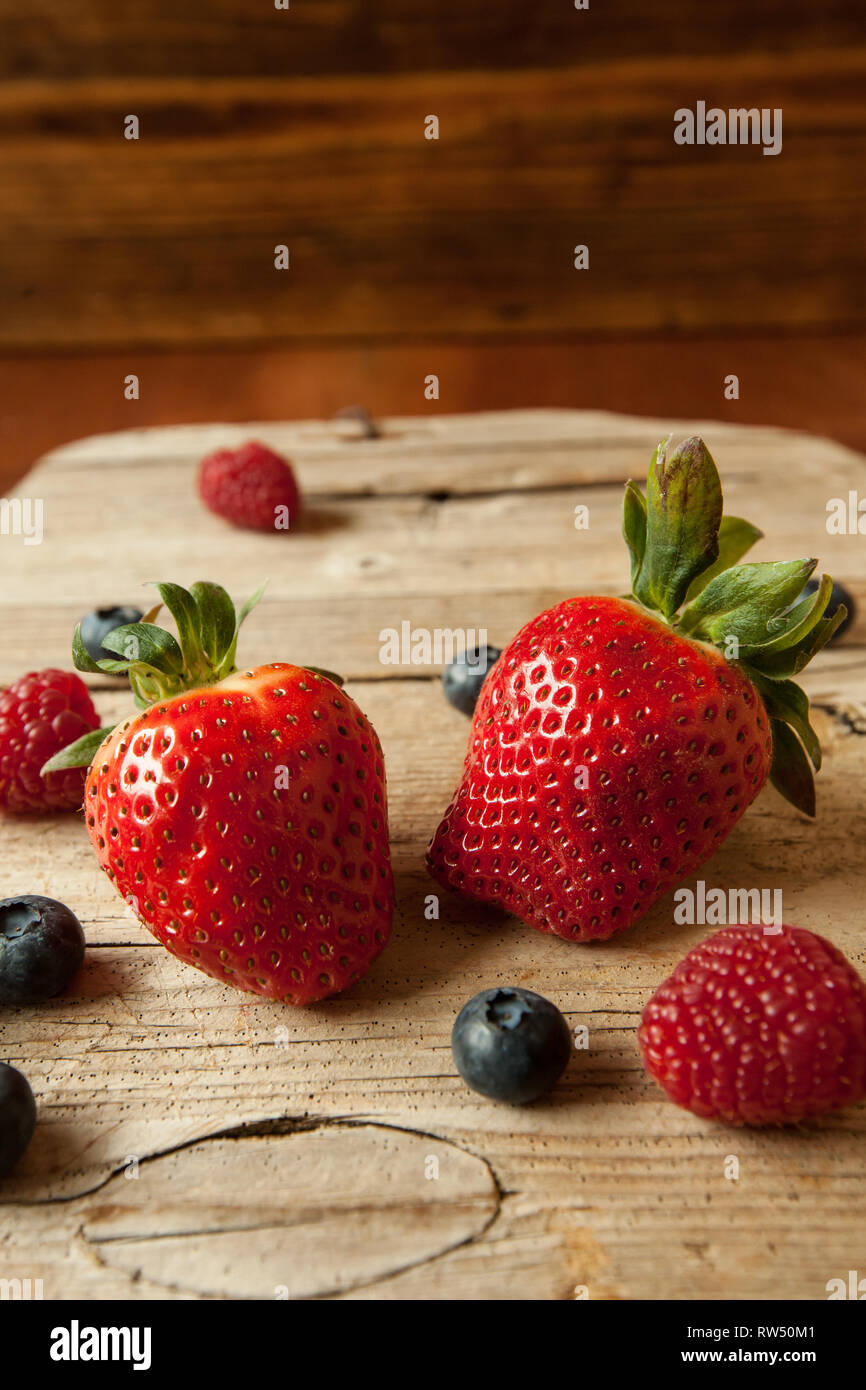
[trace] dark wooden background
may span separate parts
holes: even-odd
[[[306,414],[305,401],[337,407],[362,390],[375,409],[424,409],[418,374],[438,370],[431,344],[447,350],[454,370],[437,408],[454,410],[493,404],[595,404],[688,414],[723,401],[717,371],[738,371],[737,345],[778,343],[784,367],[739,409],[775,417],[788,401],[796,424],[850,415],[861,401],[866,309],[866,28],[862,0],[593,0],[587,12],[567,0],[292,0],[289,12],[258,0],[0,0],[0,377],[3,448],[19,456],[59,434],[173,417],[215,408],[236,416],[261,403],[261,362],[278,363],[307,382],[304,392],[285,389],[267,413]],[[700,99],[723,106],[783,108],[785,146],[775,159],[753,147],[679,147],[673,142],[673,112]],[[668,405],[669,366],[652,376],[648,406],[641,344],[681,345],[672,377],[688,381],[694,340],[710,344],[712,384]],[[151,376],[132,421],[115,388],[146,354]],[[609,367],[592,398],[584,400],[588,357],[607,351]],[[813,376],[792,392],[789,371],[811,354]],[[243,366],[202,366],[213,352],[247,355]],[[273,247],[290,246],[292,270],[274,270]],[[590,247],[590,271],[572,268],[574,244]],[[123,117],[140,117],[140,141],[123,139]],[[424,117],[439,116],[440,141],[424,140]],[[252,374],[259,383],[252,397],[236,394]],[[418,350],[410,386],[404,353]]]

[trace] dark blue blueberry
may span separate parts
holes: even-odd
[[[565,1019],[558,1009],[546,999],[528,990],[507,987],[483,991],[472,998],[458,1014],[452,1033],[452,1051],[457,1068],[465,1082],[474,1090],[492,1099],[518,1104],[530,1102],[551,1089],[566,1067],[571,1053],[571,1035]]]
[[[0,1179],[9,1173],[22,1156],[30,1143],[36,1123],[36,1105],[30,1085],[24,1076],[14,1068],[4,1063],[0,1063]]]
[[[833,635],[831,642],[835,642],[850,626],[855,613],[855,606],[853,598],[848,590],[839,582],[833,580],[831,595],[828,605],[824,613],[824,618],[832,618],[840,604],[844,604],[847,610],[846,616]],[[820,582],[819,578],[812,577],[806,583],[801,598],[816,592]]]
[[[484,680],[501,654],[499,649],[487,645],[469,649],[458,656],[443,672],[442,681],[445,695],[450,704],[461,712],[469,716],[473,714]]]
[[[140,622],[144,614],[138,608],[131,606],[118,606],[98,609],[90,612],[83,617],[80,624],[82,641],[92,659],[96,661],[105,659],[120,660],[118,654],[101,646],[105,637],[114,629],[120,626]]]
[[[0,901],[0,1003],[17,1005],[43,1002],[63,990],[81,967],[85,951],[85,937],[78,919],[65,905],[47,897],[25,895]]]

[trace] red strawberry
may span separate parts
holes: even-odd
[[[756,797],[768,776],[801,809],[814,814],[814,786],[804,746],[818,767],[821,752],[808,720],[808,701],[791,678],[829,638],[846,613],[823,620],[833,582],[825,577],[816,593],[792,607],[816,561],[735,565],[760,532],[737,518],[723,518],[721,489],[714,463],[701,440],[690,440],[668,459],[664,443],[654,454],[645,499],[632,482],[626,488],[625,532],[632,554],[632,597],[589,597],[566,600],[528,623],[509,645],[483,684],[460,786],[429,847],[429,870],[441,884],[509,911],[536,928],[577,942],[608,937],[641,917],[666,891],[707,859]]]
[[[227,984],[298,1005],[342,991],[362,975],[388,942],[393,906],[384,769],[378,737],[354,701],[324,674],[281,662],[242,672],[233,671],[236,626],[230,600],[217,586],[194,585],[189,593],[172,585],[158,586],[177,621],[182,647],[156,627],[133,623],[104,640],[112,650],[138,643],[137,659],[127,664],[132,689],[155,697],[156,702],[112,731],[93,757],[84,797],[88,830],[100,864],[149,930],[175,955]],[[187,684],[189,675],[205,663],[202,640],[221,630],[214,611],[232,609],[209,659],[213,681]],[[166,697],[153,690],[153,671],[161,672]]]
[[[712,649],[689,642],[633,604],[612,598],[568,599],[520,631],[486,681],[475,715],[465,776],[430,848],[430,866],[441,883],[504,907],[541,930],[579,941],[605,938],[626,927],[695,866],[709,857],[763,786],[772,759],[769,720],[761,700],[742,673]]]
[[[84,770],[72,768],[41,775],[42,765],[53,755],[88,731],[98,727],[99,720],[85,685],[75,673],[50,668],[21,677],[0,694],[0,807],[13,812],[36,812],[80,808],[83,800]]]
[[[201,461],[198,478],[199,495],[206,506],[217,515],[239,526],[262,531],[290,530],[300,510],[300,496],[293,471],[287,461],[260,443],[253,441],[234,449],[218,449]]]
[[[646,1006],[638,1036],[646,1068],[673,1101],[702,1117],[720,1118],[734,1124],[792,1123],[866,1098],[866,984],[832,943],[806,930],[784,925],[778,932],[760,926],[737,926],[722,930],[700,944],[684,958]]]

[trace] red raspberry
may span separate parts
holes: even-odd
[[[807,930],[783,925],[778,934],[766,932],[764,926],[736,926],[718,932],[692,950],[647,1003],[638,1036],[646,1068],[673,1101],[702,1117],[720,1118],[734,1124],[792,1123],[863,1099],[866,1094],[866,984],[832,943]]]
[[[50,757],[89,731],[99,727],[100,721],[84,683],[76,674],[50,668],[23,676],[0,693],[0,807],[14,813],[81,808],[86,769],[76,768],[41,776],[40,769]]]
[[[299,511],[300,497],[294,474],[288,462],[260,443],[252,441],[234,449],[219,449],[204,458],[199,466],[198,487],[201,499],[211,511],[237,525],[256,530],[269,531],[290,529]],[[277,511],[285,507],[285,513]]]

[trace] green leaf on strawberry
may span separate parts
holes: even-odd
[[[89,767],[98,749],[112,731],[114,726],[107,726],[92,730],[64,748],[42,765],[40,775],[44,776],[49,773],[77,767]]]
[[[768,713],[775,722],[790,725],[803,743],[816,771],[820,770],[822,762],[822,753],[819,741],[809,721],[809,703],[805,692],[791,680],[772,681],[752,670],[749,677],[760,693]]]
[[[73,661],[78,670],[95,674],[127,674],[138,708],[146,708],[152,703],[198,685],[210,685],[223,679],[234,670],[239,628],[265,592],[263,584],[237,612],[227,592],[219,585],[199,581],[188,590],[174,583],[156,583],[162,601],[142,622],[120,626],[103,638],[103,646],[117,654],[118,659],[94,660],[87,652],[78,626],[73,637]],[[154,623],[162,604],[167,608],[176,623],[178,638]]]
[[[669,440],[658,444],[652,460],[647,481],[645,550],[634,593],[641,602],[670,619],[681,605],[692,582],[718,559],[719,551],[719,531],[722,515],[722,490],[716,467],[703,441],[696,437],[688,440],[668,455]]]
[[[199,638],[202,649],[216,669],[236,641],[239,628],[249,610],[236,614],[235,607],[225,590],[219,585],[208,582],[199,582],[192,585],[189,592],[198,613]],[[259,601],[263,590],[259,589],[250,602],[251,607]]]
[[[820,767],[820,747],[809,720],[807,696],[791,681],[828,642],[847,615],[842,604],[829,620],[823,616],[831,597],[832,579],[824,575],[817,591],[797,602],[818,561],[811,559],[780,562],[738,563],[763,533],[744,519],[722,516],[722,491],[716,466],[702,439],[691,438],[670,453],[670,440],[662,441],[651,458],[645,498],[632,480],[626,486],[622,529],[631,554],[632,599],[659,616],[682,636],[718,647],[729,661],[739,664],[763,698],[774,725],[788,730],[778,738],[771,779],[787,798],[808,814],[814,814],[814,792],[808,760]],[[784,686],[774,697],[769,693],[774,683]]]
[[[770,772],[770,781],[782,795],[805,814],[813,818],[816,811],[815,785],[811,766],[801,743],[789,724],[779,719],[771,718],[771,729],[773,740],[773,754]]]
[[[646,548],[647,514],[647,503],[637,484],[630,480],[626,484],[624,502],[623,525],[623,534],[631,554],[631,576],[633,593],[637,591]]]
[[[735,637],[741,655],[773,639],[771,623],[779,618],[802,591],[818,561],[811,559],[786,563],[764,562],[738,565],[718,575],[684,611],[678,621],[678,630],[698,640],[704,640],[720,646]]]
[[[789,647],[779,652],[758,650],[749,657],[749,670],[761,672],[772,680],[787,680],[798,674],[829,641],[845,620],[848,610],[841,603],[830,619],[822,617],[804,636]]]
[[[128,675],[137,707],[142,709],[192,687],[213,685],[234,672],[239,628],[264,595],[264,584],[237,611],[227,592],[217,584],[198,581],[188,591],[174,583],[157,583],[162,602],[154,606],[139,623],[122,625],[107,634],[102,645],[117,654],[117,659],[92,659],[84,644],[79,624],[75,627],[72,644],[73,662],[77,670],[91,674]],[[80,738],[50,759],[41,770],[45,773],[90,764],[99,744],[113,729],[109,727]],[[178,639],[155,623],[163,604],[170,611],[178,630]],[[325,672],[338,684],[341,679]]]
[[[719,532],[719,550],[717,560],[694,579],[686,595],[687,604],[697,597],[712,579],[737,563],[759,539],[763,539],[763,533],[749,522],[737,517],[722,515]]]

